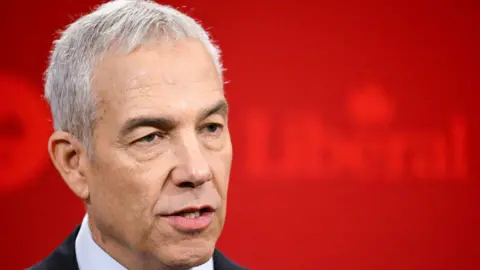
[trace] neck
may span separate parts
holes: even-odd
[[[161,262],[151,254],[148,254],[136,251],[120,240],[119,239],[104,233],[99,229],[94,219],[89,217],[88,220],[88,225],[94,242],[109,255],[127,269],[161,270],[186,270],[190,267],[169,267]]]

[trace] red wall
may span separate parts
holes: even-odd
[[[235,153],[227,224],[219,245],[232,258],[254,269],[452,269],[480,269],[480,166],[479,52],[479,5],[477,1],[251,1],[185,1],[167,1],[203,21],[224,50],[228,96],[232,109],[231,121]],[[2,269],[21,269],[44,257],[82,220],[83,206],[71,193],[51,165],[46,150],[46,141],[51,130],[48,109],[40,99],[43,73],[55,31],[99,1],[91,0],[13,1],[3,0],[0,11],[0,88],[4,98],[0,100],[0,231],[1,235],[0,258]]]

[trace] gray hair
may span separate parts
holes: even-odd
[[[91,88],[92,75],[95,64],[109,51],[114,49],[119,52],[127,54],[138,47],[152,41],[160,39],[167,39],[177,40],[183,38],[197,38],[203,43],[211,55],[219,73],[222,78],[222,65],[220,57],[220,50],[214,45],[207,32],[200,24],[190,17],[169,6],[161,5],[149,0],[116,0],[101,5],[92,12],[80,18],[66,28],[58,40],[54,41],[54,46],[51,53],[49,65],[45,75],[45,97],[50,104],[55,130],[61,130],[69,132],[79,139],[87,147],[87,151],[91,152],[93,141],[93,130],[96,117],[96,101],[94,93]]]

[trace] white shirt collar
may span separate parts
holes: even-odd
[[[126,270],[126,268],[119,263],[109,255],[101,248],[95,243],[91,235],[91,232],[88,223],[88,215],[85,215],[75,242],[75,251],[78,264],[80,270]],[[190,270],[213,270],[213,258],[212,258],[206,262],[206,263],[196,267],[195,267]]]

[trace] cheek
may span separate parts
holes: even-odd
[[[214,177],[217,182],[218,190],[223,199],[226,199],[228,189],[232,159],[232,154],[231,147],[227,147],[220,152],[216,152],[211,154],[211,159],[212,169]]]
[[[154,177],[155,173],[153,170],[134,162],[132,162],[118,154],[117,156],[105,156],[98,161],[94,173],[94,179],[92,187],[91,194],[95,202],[104,204],[93,206],[102,208],[109,207],[108,211],[116,214],[117,218],[124,216],[140,216],[146,214],[154,203],[155,199],[155,192],[159,189],[156,187],[159,179]]]

